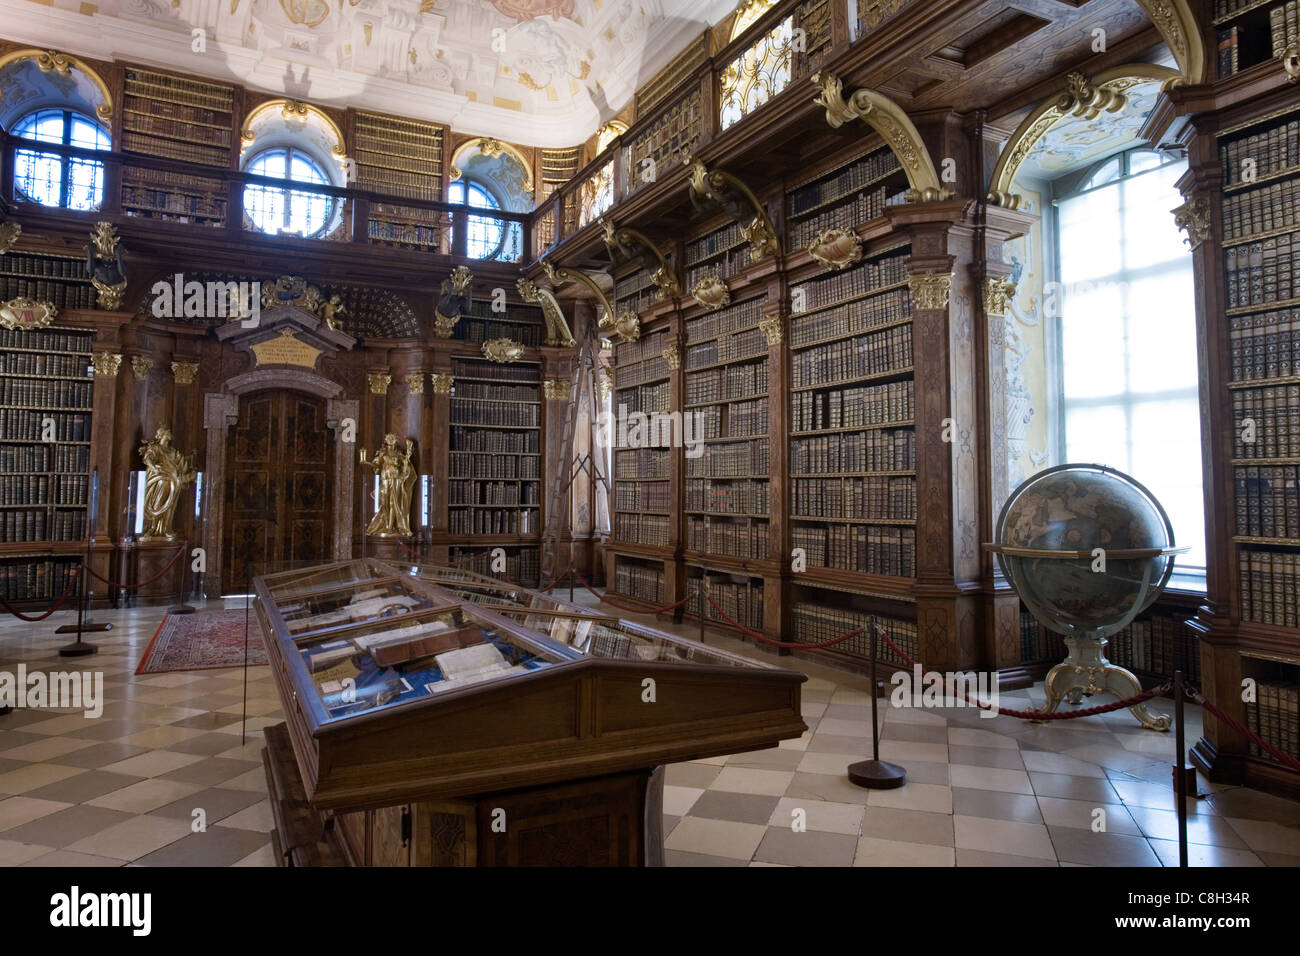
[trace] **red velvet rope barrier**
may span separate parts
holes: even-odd
[[[959,696],[974,706],[986,710],[995,710],[999,714],[1021,719],[1040,721],[1077,719],[1082,717],[1095,716],[1128,708],[1156,697],[1166,695],[1171,685],[1167,683],[1161,686],[1126,699],[1109,704],[1065,712],[1024,711],[1001,708],[994,708],[992,704],[971,698],[963,692],[958,691]],[[881,625],[876,625],[876,631],[880,638],[911,667],[919,666],[918,662],[895,644]]]
[[[647,609],[621,604],[602,595],[595,591],[575,569],[571,569],[579,582],[585,589],[600,601],[613,607],[633,613],[648,614],[659,614],[681,607],[694,598],[694,594],[690,595],[678,602],[663,607]]]
[[[1223,721],[1263,749],[1267,751],[1275,758],[1291,769],[1300,771],[1300,762],[1276,748],[1261,738],[1239,722],[1224,712],[1203,696],[1200,692],[1190,688],[1188,694],[1192,699],[1219,719]]]
[[[822,642],[812,643],[776,641],[737,622],[732,618],[710,597],[706,597],[709,603],[725,622],[734,628],[762,643],[772,646],[789,649],[819,649],[842,643],[862,633],[862,627],[835,638]]]
[[[70,596],[77,582],[81,568],[72,568],[69,573],[69,582],[63,593],[51,607],[39,615],[28,615],[21,613],[0,595],[0,603],[6,611],[23,621],[32,623],[44,620],[60,609]]]
[[[179,559],[185,550],[185,546],[182,546],[168,563],[154,576],[146,581],[131,585],[114,582],[97,574],[92,568],[86,567],[90,574],[98,580],[112,588],[120,588],[126,590],[137,590],[145,587],[155,582],[164,576]]]

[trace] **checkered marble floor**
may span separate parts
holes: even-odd
[[[802,692],[808,733],[769,750],[669,766],[665,790],[666,857],[669,865],[933,866],[972,865],[1177,865],[1176,822],[1171,782],[1174,736],[1143,731],[1126,712],[1043,726],[1001,716],[986,720],[970,709],[920,710],[883,708],[881,757],[906,767],[909,783],[894,791],[864,791],[847,783],[845,768],[870,750],[868,682],[813,662],[784,658],[779,661],[811,675]],[[105,704],[102,717],[88,720],[79,712],[19,709],[0,717],[0,865],[141,865],[274,866],[268,833],[272,825],[260,760],[262,727],[281,721],[280,706],[267,667],[249,668],[247,683],[247,741],[240,743],[246,679],[241,669],[135,676],[133,672],[164,613],[159,607],[95,613],[115,628],[87,637],[101,648],[94,657],[63,659],[56,652],[69,639],[52,631],[73,617],[65,611],[40,624],[0,621],[0,669],[103,671]],[[1202,779],[1189,824],[1192,865],[1300,865],[1300,805],[1246,789],[1214,786]],[[774,661],[767,652],[711,632],[707,643]],[[1002,697],[1012,708],[1041,700],[1041,688]],[[1199,710],[1189,707],[1189,741],[1200,733]],[[1105,810],[1105,832],[1093,832],[1098,809]],[[695,628],[667,628],[694,637]],[[207,828],[194,822],[201,808]]]

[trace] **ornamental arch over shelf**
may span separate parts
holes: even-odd
[[[881,135],[885,143],[898,158],[909,183],[908,202],[951,199],[954,193],[942,186],[936,168],[917,128],[899,105],[884,95],[869,89],[859,89],[845,99],[842,89],[842,80],[833,73],[817,72],[810,79],[820,89],[813,101],[825,108],[827,121],[832,128],[838,128],[855,119],[860,119]]]
[[[0,80],[8,81],[9,77],[21,71],[24,64],[33,63],[40,73],[69,79],[73,85],[73,90],[63,90],[57,105],[65,108],[80,105],[88,108],[87,112],[106,129],[112,129],[113,101],[109,87],[96,70],[78,57],[52,50],[30,48],[11,51],[0,57]],[[14,116],[4,116],[5,129],[12,122],[34,109],[55,104],[52,98],[48,103],[39,100],[29,104],[26,100],[14,103]],[[15,92],[6,87],[11,102]],[[0,102],[0,107],[9,107],[9,102]],[[0,116],[9,111],[0,108]]]
[[[1179,74],[1183,82],[1192,85],[1203,83],[1206,79],[1206,57],[1201,38],[1201,32],[1188,0],[1137,0],[1138,5],[1144,10],[1163,38],[1179,67]]]
[[[504,153],[511,157],[523,171],[525,178],[522,191],[529,194],[534,193],[534,179],[531,161],[515,146],[490,137],[473,137],[462,142],[455,150],[451,158],[448,171],[449,182],[460,179],[462,175],[462,159],[472,153],[478,153],[491,158],[497,157]]]
[[[1182,83],[1183,75],[1171,68],[1147,63],[1133,63],[1108,69],[1091,78],[1076,72],[1068,75],[1065,88],[1057,95],[1048,98],[1029,114],[1012,135],[1001,153],[992,175],[987,201],[992,204],[1014,209],[1019,207],[1020,198],[1013,187],[1021,167],[1042,140],[1061,122],[1071,117],[1085,117],[1090,121],[1105,113],[1116,113],[1126,108],[1128,91],[1138,86],[1158,82],[1167,86]]]

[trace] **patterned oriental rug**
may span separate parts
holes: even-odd
[[[214,611],[199,611],[192,614],[165,616],[134,673],[143,674],[236,667],[244,665],[245,645],[245,612],[242,608]],[[249,665],[266,665],[268,660],[260,629],[255,618],[249,616],[247,633]]]

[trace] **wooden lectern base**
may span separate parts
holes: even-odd
[[[417,801],[380,809],[321,811],[311,805],[302,782],[285,724],[266,727],[263,757],[275,826],[271,839],[280,866],[663,866],[662,802],[663,770],[658,768],[570,781],[534,788],[451,799]]]

